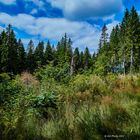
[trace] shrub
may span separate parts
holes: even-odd
[[[4,81],[0,83],[0,105],[1,105],[6,102],[9,102],[11,98],[12,98],[19,93],[20,93],[20,92],[22,88],[23,87],[19,84],[21,83],[19,83],[15,80],[10,80],[12,81],[7,80],[10,78],[6,76],[7,77],[2,80]]]
[[[1,75],[0,73],[0,83],[4,82],[8,82],[10,80],[10,76],[6,73],[2,73]]]
[[[38,95],[40,96],[38,96],[34,98],[33,107],[36,108],[39,114],[39,116],[40,114],[43,118],[48,119],[48,108],[50,108],[57,109],[56,98],[56,97],[53,93],[49,92],[47,93],[43,94],[45,93]]]
[[[89,89],[90,88],[89,77],[88,77],[84,75],[78,75],[75,77],[74,78],[71,82],[72,83],[70,83],[72,87],[73,87],[75,92],[83,92]]]
[[[51,65],[48,65],[44,68],[36,72],[35,74],[39,80],[49,79],[53,79],[57,82],[65,84],[69,84],[67,83],[69,82],[71,78],[70,73],[70,68],[68,64],[64,64],[63,66],[55,66],[55,67]]]

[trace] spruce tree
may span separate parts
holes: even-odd
[[[97,57],[97,59],[95,63],[95,71],[97,74],[101,74],[103,75],[107,74],[110,70],[110,66],[109,53],[110,55],[109,48],[108,37],[107,28],[105,24],[104,25],[102,29],[101,37],[99,45],[100,49],[98,52]]]
[[[82,72],[84,68],[84,55],[83,51],[81,51],[80,56],[79,60],[80,58],[79,62],[80,60],[79,65],[79,71],[81,71]]]
[[[35,61],[34,50],[34,44],[32,40],[30,40],[27,48],[27,70],[32,73],[35,69],[35,63],[36,65]]]
[[[105,23],[102,29],[101,37],[100,41],[101,45],[100,43],[101,47],[101,51],[102,49],[102,48],[107,46],[108,38],[107,27]]]
[[[7,40],[6,45],[8,55],[5,56],[9,57],[4,59],[7,59],[8,63],[7,61],[8,66],[6,71],[11,73],[16,74],[18,70],[18,63],[17,56],[18,58],[17,50],[18,46],[17,45],[17,41],[15,37],[14,31],[12,29],[11,25],[8,25],[7,29],[6,27],[6,36]]]
[[[90,61],[91,63],[91,57],[88,47],[86,47],[84,53],[84,68],[86,69],[90,68],[91,64]]]
[[[3,72],[8,72],[8,47],[6,43],[7,43],[7,41],[6,32],[4,31],[3,30],[0,36],[0,71]]]
[[[112,72],[117,72],[119,67],[119,54],[118,56],[119,48],[119,27],[117,24],[116,27],[112,29],[112,31],[110,37],[109,51],[110,53],[108,57],[110,57],[110,61],[111,69]]]
[[[50,41],[48,39],[47,45],[45,50],[45,54],[44,59],[45,57],[45,63],[48,64],[54,60],[54,55],[53,50],[51,46]]]
[[[65,53],[66,58],[66,62],[68,62],[70,64],[72,57],[73,52],[72,51],[72,42],[70,38],[69,37],[66,47],[66,55]]]
[[[75,65],[74,71],[77,72],[78,72],[78,71],[80,67],[80,56],[79,49],[77,48],[75,48],[73,56],[74,58],[74,67]]]
[[[92,56],[91,61],[92,70],[96,69],[95,68],[96,57],[96,53],[94,52]]]
[[[36,68],[41,67],[44,63],[44,42],[39,42],[35,50],[34,55],[36,63]]]
[[[129,57],[130,59],[129,51],[130,53],[129,40],[129,27],[130,27],[129,25],[130,21],[129,23],[130,19],[130,14],[128,10],[129,9],[126,9],[123,20],[120,26],[120,39],[119,44],[120,42],[120,47],[119,54],[122,68],[121,69],[123,70],[124,76],[128,70],[128,65],[130,64],[130,60]]]
[[[17,49],[18,55],[18,59],[17,57],[18,61],[18,72],[20,73],[26,70],[26,53],[22,42],[20,38],[18,41],[18,51]]]
[[[132,9],[130,13],[130,26],[129,30],[130,29],[129,33],[130,47],[130,72],[132,73],[133,68],[135,67],[136,70],[138,70],[140,66],[140,58],[139,60],[140,56],[140,23],[138,13],[137,13],[135,8],[133,6]]]

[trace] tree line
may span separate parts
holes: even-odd
[[[51,45],[49,40],[46,45],[42,40],[35,48],[33,41],[30,40],[26,50],[20,38],[17,40],[14,32],[10,24],[6,29],[1,32],[0,37],[0,73],[4,72],[16,74],[21,73],[24,71],[34,72],[37,69],[46,65],[52,64],[54,66],[62,66],[67,63],[69,66],[70,74],[78,73],[86,70],[90,70],[97,74],[104,75],[108,73],[125,73],[123,74],[130,73],[139,72],[140,68],[140,18],[134,6],[130,11],[126,8],[122,22],[118,25],[113,28],[110,36],[108,35],[107,30],[107,26],[103,25],[101,37],[99,41],[99,48],[97,53],[91,54],[87,46],[84,51],[79,51],[78,47],[73,50],[72,46],[72,42],[70,38],[65,34],[58,43],[57,46]]]
[[[107,33],[107,29],[106,25],[103,26],[102,31],[101,37],[99,43],[99,47],[98,52],[96,57],[95,70],[97,73],[106,74],[109,72],[116,73],[122,73],[125,75],[126,73],[130,73],[132,74],[140,71],[140,19],[135,7],[132,7],[131,11],[130,12],[127,8],[125,11],[124,16],[122,22],[118,25],[115,26],[112,30],[110,37],[109,37]]]
[[[45,65],[52,64],[53,66],[57,66],[57,65],[61,66],[65,63],[69,64],[69,66],[73,65],[73,73],[84,69],[91,68],[92,64],[92,57],[87,46],[84,52],[80,52],[77,46],[73,52],[72,46],[72,42],[70,38],[69,39],[66,33],[58,43],[56,47],[53,45],[51,45],[49,39],[46,46],[43,41],[42,41],[38,43],[39,44],[35,47],[33,42],[34,41],[30,40],[26,50],[23,44],[21,39],[17,40],[14,32],[11,25],[9,25],[6,29],[1,32],[0,37],[0,73],[5,72],[15,74],[21,73],[24,71],[34,72],[37,69]],[[73,58],[73,63],[72,61]]]

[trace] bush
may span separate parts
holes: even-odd
[[[12,98],[19,93],[20,93],[20,92],[22,88],[22,86],[15,80],[10,80],[12,81],[7,80],[10,78],[6,76],[7,77],[2,80],[4,81],[0,83],[0,105],[1,105],[6,102],[10,101],[11,97]]]
[[[70,83],[72,87],[73,87],[75,92],[83,92],[89,89],[90,88],[89,77],[88,77],[84,75],[76,75],[78,76],[74,77],[74,79],[72,79],[71,83]]]
[[[56,97],[53,93],[49,92],[47,93],[43,94],[45,93],[39,95],[34,98],[33,107],[37,109],[37,111],[41,117],[46,118],[44,119],[48,119],[48,109],[50,108],[57,109],[56,98]]]
[[[64,64],[63,66],[55,66],[55,67],[51,65],[47,65],[46,67],[40,70],[35,73],[36,76],[40,81],[46,79],[53,79],[57,82],[59,83],[68,84],[68,82],[69,82],[71,78],[70,73],[70,68],[68,64]]]
[[[0,83],[4,82],[8,82],[10,80],[10,76],[6,73],[2,73],[1,75],[0,73]]]

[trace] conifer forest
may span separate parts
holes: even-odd
[[[14,29],[10,23],[4,30],[0,32],[0,140],[109,140],[140,140],[140,17],[134,6],[130,10],[126,9],[120,23],[113,27],[111,34],[108,34],[108,29],[106,24],[103,25],[101,34],[99,40],[98,50],[92,54],[87,46],[84,50],[79,49],[78,45],[75,49],[73,46],[73,41],[69,36],[66,32],[57,43],[53,45],[50,40],[46,41],[40,41],[36,46],[32,39],[29,42],[27,46],[25,46],[21,39],[17,38]]]

